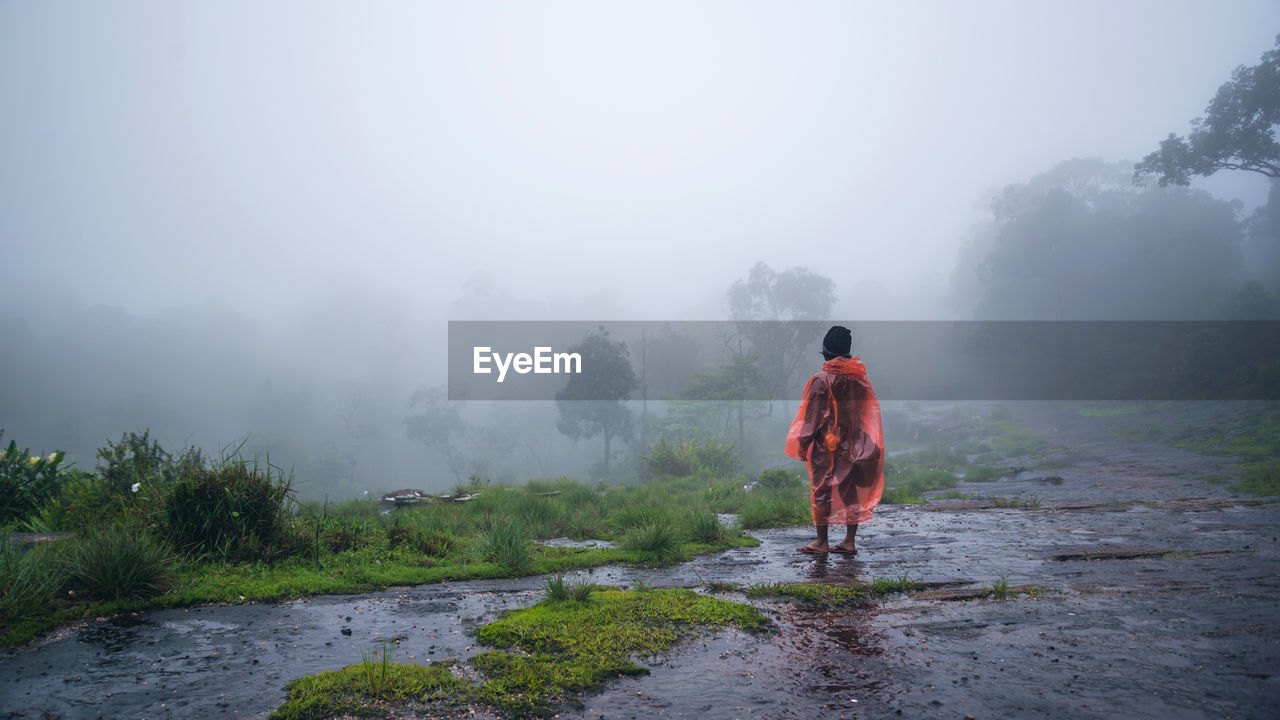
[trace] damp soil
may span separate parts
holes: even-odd
[[[1013,412],[1072,463],[955,488],[978,496],[1037,496],[1039,508],[984,508],[975,500],[882,508],[859,532],[859,555],[803,556],[794,549],[812,538],[809,527],[757,531],[760,547],[729,550],[668,568],[606,567],[582,574],[601,584],[701,587],[708,583],[814,582],[844,584],[907,574],[927,588],[855,608],[820,608],[781,599],[749,599],[771,617],[776,628],[765,636],[731,631],[705,635],[649,662],[650,675],[620,679],[559,713],[561,718],[780,718],[1013,717],[1272,718],[1280,687],[1280,503],[1239,497],[1200,478],[1230,473],[1235,460],[1171,449],[1157,440],[1134,442],[1114,436],[1114,428],[1134,424],[1134,416],[1084,418],[1069,407],[1027,406]],[[349,665],[383,638],[400,640],[397,662],[467,661],[477,650],[469,631],[506,611],[540,601],[540,578],[401,587],[363,596],[324,596],[283,604],[222,606],[156,611],[83,623],[0,657],[0,718],[258,718],[280,705],[289,679]],[[1208,412],[1239,412],[1239,407],[1195,404],[1141,416],[1172,427]],[[993,583],[1008,586],[1006,600],[990,596]],[[748,601],[742,593],[727,590],[725,598]]]

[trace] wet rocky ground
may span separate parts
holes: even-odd
[[[762,546],[729,551],[660,570],[612,566],[589,574],[598,583],[704,587],[706,583],[861,582],[904,574],[930,587],[858,609],[821,609],[781,600],[751,600],[773,618],[777,629],[765,636],[729,631],[688,642],[652,662],[649,676],[621,679],[560,714],[564,718],[754,718],[1011,717],[1274,718],[1280,644],[1280,504],[1232,495],[1228,485],[1204,482],[1204,477],[1230,473],[1235,460],[1176,450],[1157,440],[1131,442],[1114,434],[1136,422],[1178,425],[1212,412],[1241,412],[1241,407],[1186,405],[1143,416],[1082,417],[1070,407],[1023,407],[1015,412],[1070,464],[955,488],[978,497],[919,506],[883,506],[859,534],[859,555],[807,557],[794,551],[811,537],[809,527],[757,531]],[[397,662],[469,658],[476,650],[468,629],[540,599],[540,578],[399,588],[365,596],[319,597],[291,603],[156,611],[73,627],[0,659],[0,713],[26,718],[260,718],[282,702],[288,679],[352,664],[382,637],[400,640]],[[1035,507],[981,508],[990,496],[1016,497]],[[987,590],[1004,582],[1011,588],[1007,599],[994,599]],[[953,410],[937,422],[964,422]]]

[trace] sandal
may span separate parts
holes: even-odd
[[[835,553],[842,554],[855,555],[857,552],[856,548],[854,549],[847,549],[837,546],[831,546],[830,552]]]
[[[797,549],[798,552],[806,554],[821,555],[826,554],[830,551],[826,550],[821,550],[815,549],[806,545],[798,548]]]

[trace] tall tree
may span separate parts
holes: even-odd
[[[803,267],[777,272],[760,261],[750,271],[746,279],[737,281],[730,287],[728,294],[731,316],[737,323],[739,336],[729,341],[729,349],[737,355],[752,351],[758,353],[758,363],[765,378],[766,388],[772,398],[788,397],[794,389],[796,369],[802,358],[814,356],[814,343],[823,332],[812,321],[827,319],[835,300],[834,282]]]
[[[1241,268],[1240,249],[1242,234],[1235,207],[1202,191],[1179,187],[1138,187],[1129,182],[1130,166],[1093,159],[1077,159],[1064,162],[1023,184],[1010,186],[992,202],[993,221],[981,246],[987,248],[973,272],[977,274],[975,316],[981,319],[1152,319],[1215,319],[1224,300],[1239,283]]]
[[[569,383],[555,395],[560,416],[556,426],[560,431],[574,440],[604,435],[604,473],[609,473],[611,454],[611,442],[614,437],[630,439],[633,425],[632,411],[624,405],[639,383],[629,360],[629,353],[625,343],[610,341],[606,330],[589,335],[580,343],[570,348],[569,352],[581,355],[581,373],[569,375]]]
[[[1275,139],[1275,128],[1280,122],[1280,36],[1277,36],[1277,47],[1263,54],[1258,65],[1250,67],[1240,66],[1232,74],[1232,79],[1221,86],[1202,117],[1192,121],[1192,130],[1186,138],[1171,133],[1160,145],[1159,150],[1147,155],[1134,169],[1134,181],[1139,182],[1146,175],[1157,174],[1160,185],[1188,185],[1192,177],[1210,175],[1222,169],[1235,169],[1257,172],[1272,178],[1280,177],[1280,146]]]

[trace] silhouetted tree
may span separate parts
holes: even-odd
[[[1198,190],[1179,187],[1138,187],[1129,182],[1128,166],[1094,159],[1069,160],[1023,184],[1008,186],[992,203],[993,222],[986,228],[986,237],[971,239],[974,248],[986,248],[985,252],[960,254],[972,264],[961,270],[977,274],[975,316],[984,319],[1213,319],[1242,279],[1241,245],[1242,233],[1235,206]]]
[[[835,299],[833,280],[800,267],[778,273],[761,261],[751,269],[747,278],[735,282],[728,291],[731,318],[737,322],[739,336],[728,341],[729,349],[739,356],[752,351],[757,353],[757,363],[765,379],[765,389],[771,398],[788,397],[798,384],[795,380],[797,366],[802,358],[815,356],[817,342],[825,330],[812,321],[827,319]]]
[[[628,439],[632,434],[633,414],[624,404],[638,384],[625,342],[611,342],[605,330],[588,336],[580,343],[570,348],[569,353],[578,353],[582,357],[581,373],[570,375],[567,385],[555,395],[560,416],[556,426],[560,431],[574,440],[604,435],[604,473],[609,473],[612,438]]]
[[[1240,66],[1233,72],[1231,81],[1222,85],[1206,109],[1204,117],[1192,121],[1192,130],[1186,138],[1171,133],[1160,145],[1160,149],[1148,155],[1134,168],[1134,181],[1139,182],[1145,175],[1156,174],[1162,187],[1169,184],[1188,185],[1192,177],[1210,175],[1221,169],[1236,169],[1257,172],[1272,178],[1280,177],[1280,146],[1275,139],[1275,128],[1280,122],[1280,36],[1277,36],[1277,48],[1263,54],[1259,64],[1251,67]]]

